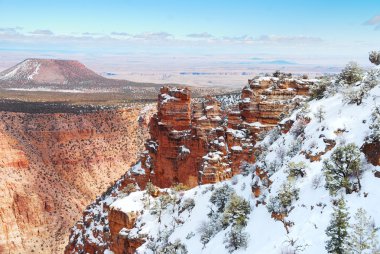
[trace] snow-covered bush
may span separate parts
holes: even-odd
[[[292,179],[294,179],[300,177],[304,177],[306,174],[306,164],[303,162],[294,163],[296,162],[290,162],[288,165],[286,172],[288,173],[288,177]]]
[[[376,65],[380,65],[380,51],[371,51],[369,54],[369,61],[374,64]]]
[[[365,97],[368,95],[368,91],[365,86],[361,86],[357,87],[353,87],[346,90],[345,90],[343,94],[344,96],[343,100],[345,103],[352,104],[360,105]]]
[[[195,200],[192,198],[186,198],[181,204],[180,208],[178,212],[181,213],[187,210],[187,211],[192,212],[190,211],[194,208],[195,204]]]
[[[222,226],[220,220],[218,216],[212,216],[210,220],[206,222],[207,221],[203,221],[197,230],[200,235],[200,240],[204,247],[222,228]]]
[[[254,168],[252,164],[248,163],[245,161],[243,161],[240,166],[239,169],[240,167],[240,172],[243,176],[247,176],[251,173],[253,172]]]
[[[300,117],[302,118],[297,119],[297,120],[293,125],[290,131],[291,134],[293,134],[293,136],[297,138],[298,137],[302,134],[304,134],[304,131],[306,127],[308,122],[306,118]]]
[[[341,72],[339,75],[337,82],[342,83],[348,85],[352,85],[359,81],[361,81],[363,77],[363,69],[355,62],[349,62]]]
[[[225,207],[231,196],[235,192],[233,188],[226,184],[224,184],[224,185],[218,188],[216,188],[210,198],[210,202],[216,206],[217,208],[217,212],[221,213],[224,211]]]
[[[316,99],[321,99],[326,95],[325,93],[327,89],[327,88],[331,83],[331,79],[327,77],[323,77],[316,83],[312,86],[310,88],[310,98],[311,100]]]
[[[251,208],[249,202],[243,198],[235,194],[232,194],[230,199],[223,214],[222,220],[222,224],[224,228],[229,227],[227,226],[232,225],[234,227],[245,227],[247,223],[249,213],[251,212]]]
[[[302,147],[302,139],[303,138],[299,137],[297,138],[293,141],[291,143],[288,148],[287,155],[287,156],[292,157],[298,154],[300,151]]]
[[[370,128],[371,132],[366,141],[369,142],[376,142],[380,141],[380,107],[375,107],[372,112],[371,119],[371,124],[369,128]]]
[[[178,239],[172,243],[170,242],[166,245],[157,250],[157,253],[160,254],[187,254],[188,252],[186,246]]]
[[[242,228],[238,228],[233,228],[227,233],[226,234],[224,240],[225,246],[229,253],[231,253],[239,249],[243,249],[247,248],[248,242],[248,234],[242,231]]]
[[[293,182],[289,181],[288,181],[281,185],[281,186],[276,196],[271,196],[267,205],[267,208],[270,213],[281,214],[287,215],[291,210],[291,206],[293,201],[298,200],[299,196],[299,189],[295,187]]]
[[[168,209],[169,204],[173,203],[173,197],[168,194],[163,194],[165,195],[161,195],[158,199],[156,199],[154,204],[151,210],[151,214],[156,214],[158,217],[158,221],[160,224],[161,220],[161,216],[163,212],[167,207]]]
[[[335,195],[340,188],[345,188],[347,194],[351,193],[354,191],[358,191],[361,189],[360,178],[362,173],[361,168],[360,150],[353,142],[344,146],[341,146],[335,149],[330,158],[323,162],[323,170],[325,175],[326,181],[325,187],[330,191],[330,194]]]

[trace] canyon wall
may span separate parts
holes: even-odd
[[[80,218],[81,211],[126,171],[138,158],[148,135],[148,121],[155,110],[151,105],[136,104],[125,108],[102,110],[86,113],[49,113],[43,114],[4,112],[0,112],[0,169],[1,173],[0,184],[0,253],[62,253],[69,231],[69,227]]]

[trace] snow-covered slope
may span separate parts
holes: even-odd
[[[322,169],[324,160],[328,159],[337,148],[353,142],[357,147],[361,147],[371,132],[370,128],[372,111],[380,102],[379,68],[374,70],[377,85],[368,92],[360,105],[346,103],[345,96],[347,89],[341,86],[334,95],[329,88],[324,98],[310,101],[308,105],[298,109],[282,122],[295,121],[287,134],[274,129],[257,146],[261,152],[255,164],[247,166],[246,174],[237,176],[223,183],[201,186],[185,191],[161,190],[162,196],[153,198],[144,191],[135,192],[126,197],[117,199],[110,207],[127,212],[134,211],[141,213],[133,230],[122,230],[128,237],[143,238],[147,240],[142,246],[137,249],[137,253],[156,253],[152,250],[160,250],[164,252],[174,246],[185,246],[188,253],[213,253],[224,254],[232,250],[225,247],[232,238],[228,235],[233,228],[232,224],[222,227],[209,222],[223,221],[224,215],[216,213],[217,207],[209,200],[215,191],[226,184],[232,188],[237,195],[249,202],[251,208],[246,225],[242,227],[242,232],[247,234],[247,246],[237,250],[233,253],[253,253],[257,254],[280,253],[309,253],[314,254],[327,253],[325,243],[328,238],[325,232],[330,222],[337,198],[344,197],[351,217],[350,223],[354,223],[353,216],[358,208],[364,208],[376,225],[380,225],[380,193],[379,189],[380,179],[374,176],[374,172],[379,171],[380,167],[369,164],[361,152],[361,167],[363,171],[361,181],[362,187],[360,191],[347,194],[342,190],[332,196],[325,187],[325,177]],[[285,228],[281,218],[274,219],[268,208],[270,201],[280,190],[286,181],[295,189],[299,191],[298,199],[294,196],[285,219],[289,232]],[[304,163],[305,173],[304,177],[289,178],[289,163]],[[199,228],[205,223],[209,227],[214,227],[215,234],[211,234],[209,241],[203,245],[201,239],[203,230]],[[255,196],[252,190],[256,187],[260,188],[260,194]],[[269,178],[256,175],[262,169]],[[169,201],[163,206],[164,196],[171,197]],[[321,158],[310,161],[307,157],[317,156]],[[362,82],[355,84],[360,88]]]

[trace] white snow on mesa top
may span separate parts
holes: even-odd
[[[33,70],[32,74],[30,74],[27,78],[27,79],[32,80],[33,80],[33,77],[38,74],[41,64],[40,63],[36,63],[38,64],[35,66],[34,72]]]
[[[2,72],[4,73],[1,77],[0,75],[0,80],[8,80],[13,79],[24,78],[23,74],[24,75],[26,74],[29,76],[25,77],[30,80],[32,80],[34,76],[39,73],[38,72],[40,67],[40,63],[37,62],[32,60],[28,59],[17,65],[11,69],[7,72]]]
[[[161,97],[164,99],[160,102],[162,103],[163,103],[163,104],[168,102],[171,101],[179,100],[179,99],[169,95],[170,94],[163,93],[165,94],[161,94]]]
[[[141,193],[139,192],[134,192],[125,197],[117,200],[111,205],[111,209],[115,209],[124,212],[124,213],[137,212],[144,210],[144,207],[142,202],[141,201]]]
[[[212,106],[206,106],[205,110],[206,108],[206,110],[210,110],[214,108],[214,106],[210,105]]]

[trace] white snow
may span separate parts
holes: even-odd
[[[232,145],[231,150],[236,151],[242,151],[243,150],[241,146],[233,146]]]

